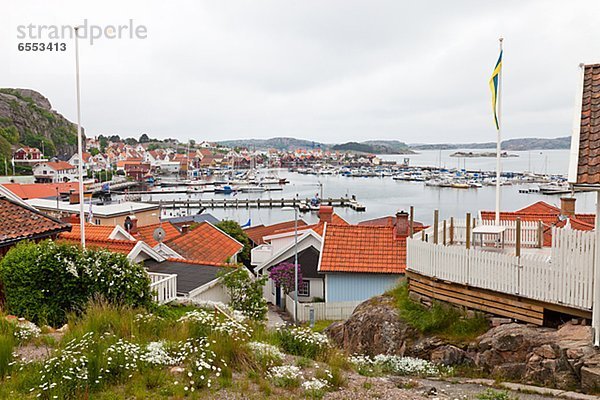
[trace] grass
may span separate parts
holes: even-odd
[[[403,283],[388,293],[393,296],[400,313],[400,317],[415,329],[424,334],[433,334],[453,342],[463,343],[472,341],[477,337],[486,332],[489,328],[489,323],[482,314],[476,312],[474,316],[469,316],[463,311],[448,304],[442,303],[434,300],[431,307],[427,308],[421,304],[416,302],[409,298],[407,285]]]
[[[12,354],[15,343],[15,341],[12,335],[0,334],[0,379],[10,374],[11,364],[13,358]]]
[[[483,392],[477,395],[476,399],[481,400],[518,400],[518,398],[512,395],[507,391],[500,391],[493,389],[488,389]]]
[[[334,320],[321,320],[319,321],[315,321],[314,327],[312,329],[313,331],[318,332],[322,332],[333,323],[338,321]]]

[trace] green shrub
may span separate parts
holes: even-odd
[[[509,392],[505,391],[499,391],[492,389],[487,389],[487,390],[479,394],[475,397],[479,400],[518,400],[518,398],[509,394]]]
[[[83,250],[77,246],[49,241],[45,241],[38,244],[30,242],[23,242],[12,248],[0,262],[0,280],[3,285],[7,311],[26,318],[38,324],[45,323],[55,326],[63,324],[68,313],[81,311],[92,297],[101,296],[111,303],[136,306],[146,306],[151,303],[150,282],[148,275],[140,265],[131,263],[124,255],[101,250],[89,249]]]
[[[235,310],[241,311],[245,316],[253,320],[260,321],[266,319],[267,309],[266,301],[263,295],[263,286],[267,277],[253,279],[244,267],[239,267],[235,269],[226,269],[220,275],[223,283],[231,299],[230,306]]]
[[[435,334],[448,339],[462,342],[471,340],[489,330],[489,323],[482,314],[477,313],[473,316],[467,316],[465,312],[448,304],[435,301],[433,301],[432,306],[428,308],[416,302],[409,298],[408,289],[407,285],[403,283],[393,290],[391,293],[395,298],[400,312],[400,316],[410,325],[419,331],[426,334]]]
[[[293,355],[314,359],[325,355],[329,349],[329,342],[327,336],[324,334],[313,332],[310,328],[302,327],[297,327],[293,328],[280,328],[277,332],[278,341],[281,348],[286,352]]]

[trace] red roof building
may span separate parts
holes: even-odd
[[[409,234],[408,213],[399,213],[395,220],[393,225],[344,225],[326,224],[324,231],[319,272],[371,273],[400,274],[405,272],[406,264],[406,238]]]
[[[281,231],[293,230],[295,226],[295,221],[286,221],[283,222],[266,226],[261,224],[256,226],[244,229],[244,231],[248,236],[254,246],[260,245],[265,243],[263,238]],[[298,227],[301,228],[307,225],[305,221],[299,218],[298,223]]]
[[[575,212],[575,198],[563,197],[561,200],[561,208],[554,206],[543,201],[539,201],[521,209],[513,212],[500,212],[500,220],[507,221],[515,221],[518,217],[523,221],[539,221],[543,224],[544,246],[552,246],[552,227],[564,227],[568,222],[571,228],[581,230],[593,230],[595,222],[595,214],[583,214]],[[482,220],[495,220],[495,211],[481,211],[480,216]]]
[[[186,259],[200,262],[217,263],[236,262],[238,253],[242,250],[243,246],[242,244],[208,222],[203,222],[187,233],[166,241],[165,244]]]
[[[17,201],[13,201],[7,197],[0,195],[0,226],[3,226],[0,230],[0,255],[4,255],[12,246],[23,240],[32,240],[36,241],[55,238],[59,233],[69,231],[72,227],[68,224],[60,221]]]

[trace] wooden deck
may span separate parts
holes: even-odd
[[[591,319],[591,311],[584,310],[557,304],[543,302],[513,295],[470,286],[430,277],[413,272],[407,271],[406,274],[410,291],[423,296],[480,311],[542,326],[549,311],[558,312],[580,318]]]

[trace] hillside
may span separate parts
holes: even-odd
[[[397,141],[371,140],[373,141],[357,142],[348,142],[331,146],[331,150],[342,151],[377,154],[412,154],[413,152],[405,143]]]
[[[44,150],[44,154],[48,157],[57,156],[61,158],[66,158],[76,151],[77,137],[76,125],[69,121],[52,108],[50,101],[38,92],[27,89],[16,89],[0,88],[0,158],[11,158],[11,147],[22,145],[37,147]]]
[[[339,144],[330,144],[301,139],[286,137],[276,137],[268,139],[245,139],[221,141],[218,144],[229,147],[236,147],[260,150],[265,150],[273,148],[282,151],[300,149],[316,149],[345,151],[378,154],[408,154],[412,153],[407,144],[396,140],[371,140],[360,142],[350,142]]]
[[[550,139],[542,138],[527,138],[509,139],[502,142],[501,146],[503,150],[521,151],[534,150],[563,149],[569,149],[571,138],[567,136]],[[496,142],[481,142],[479,143],[451,143],[429,144],[411,144],[410,148],[414,150],[441,150],[464,149],[492,149],[496,147]]]
[[[264,139],[241,139],[222,141],[216,142],[221,145],[228,147],[237,147],[261,150],[265,150],[273,148],[279,150],[294,150],[300,148],[308,149],[328,147],[322,143],[307,140],[288,137],[274,137],[276,138]]]

